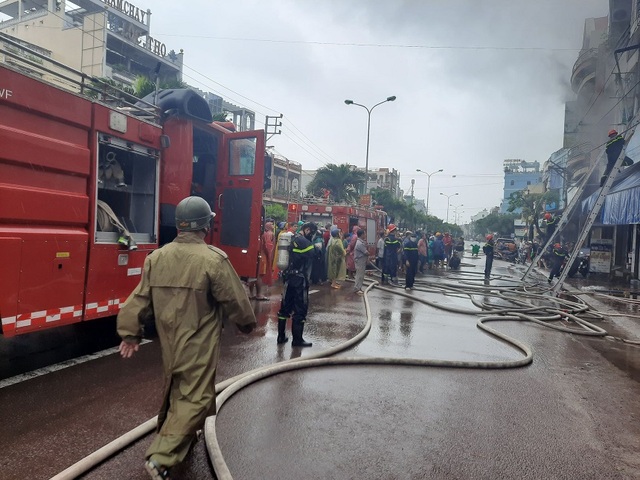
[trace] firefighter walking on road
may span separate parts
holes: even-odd
[[[322,253],[314,247],[312,240],[318,229],[315,223],[309,222],[302,225],[299,232],[292,240],[289,249],[289,264],[284,273],[285,281],[280,309],[278,313],[278,331],[277,344],[283,344],[287,342],[286,331],[286,321],[292,313],[292,347],[311,347],[313,343],[304,341],[302,337],[308,308],[309,275],[311,266],[315,257]]]
[[[146,468],[152,478],[169,478],[170,469],[184,460],[198,431],[203,427],[206,417],[216,414],[215,393],[215,374],[220,351],[219,345],[223,318],[235,324],[244,333],[250,333],[256,325],[256,320],[242,283],[224,252],[203,242],[214,216],[207,202],[200,197],[187,197],[177,205],[175,214],[178,235],[174,241],[148,255],[145,261],[141,281],[125,302],[117,318],[117,331],[122,340],[119,349],[123,358],[130,358],[138,349],[143,333],[143,324],[154,319],[161,346],[165,381],[162,405],[158,417],[157,435],[146,453]]]
[[[489,233],[486,237],[486,242],[483,248],[483,252],[486,257],[485,268],[484,272],[485,280],[489,280],[490,278],[494,256],[494,249],[495,243],[493,239],[493,235]]]
[[[389,224],[388,229],[388,235],[384,241],[384,249],[383,268],[381,278],[381,284],[386,284],[389,277],[392,284],[397,285],[398,265],[398,253],[401,247],[400,242],[395,236],[397,228],[394,224]]]
[[[562,247],[561,243],[555,243],[550,257],[552,265],[548,281],[549,285],[551,283],[554,277],[559,277],[564,262],[568,254],[568,252]]]
[[[403,259],[406,267],[405,288],[407,290],[411,290],[414,285],[416,272],[417,270],[419,257],[418,252],[418,245],[416,235],[410,231],[406,232],[407,237],[404,241],[403,246]]]

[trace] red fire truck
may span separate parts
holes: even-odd
[[[146,109],[122,109],[59,87],[0,63],[0,249],[0,312],[2,335],[7,337],[52,327],[114,315],[139,281],[145,256],[176,236],[174,216],[176,204],[188,195],[201,195],[217,214],[206,242],[224,249],[240,276],[256,277],[260,242],[264,162],[264,131],[232,132],[212,122],[206,101],[191,90],[166,90],[158,92],[156,105],[162,117],[152,118]]]
[[[294,223],[300,221],[312,221],[321,226],[328,224],[335,225],[345,233],[350,233],[355,225],[361,228],[366,232],[366,240],[370,253],[374,255],[379,232],[385,231],[387,216],[385,212],[380,209],[367,207],[360,205],[335,204],[321,200],[316,202],[300,203],[290,203],[288,209],[288,223]]]

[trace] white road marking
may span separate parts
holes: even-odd
[[[321,290],[312,290],[308,292],[309,295],[312,294],[319,292]]]
[[[118,347],[113,347],[102,351],[68,360],[49,366],[2,380],[0,380],[0,389],[28,380],[50,373],[70,367],[93,360],[109,355],[113,354],[118,352]],[[141,345],[148,343],[151,343],[151,340],[142,340]]]

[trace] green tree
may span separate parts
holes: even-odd
[[[287,209],[279,204],[275,203],[273,204],[265,205],[265,214],[266,218],[272,218],[276,224],[283,221],[287,221]]]
[[[212,116],[213,121],[224,122],[228,121],[228,116],[229,112],[225,111],[223,112],[217,113],[213,115]]]
[[[343,201],[355,201],[358,197],[358,187],[364,183],[364,173],[355,169],[350,165],[345,163],[340,165],[330,164],[324,167],[318,169],[314,178],[307,187],[307,193],[317,196],[322,196],[322,189],[330,190],[330,198],[334,201],[338,202]]]
[[[491,213],[485,217],[474,222],[475,233],[479,235],[484,235],[496,232],[501,236],[509,237],[514,231],[514,220],[520,216],[516,214],[509,214],[503,215],[496,213]]]
[[[551,203],[559,201],[558,191],[548,191],[541,194],[531,193],[527,189],[515,192],[510,195],[508,211],[513,212],[517,209],[521,208],[521,217],[525,220],[527,228],[531,225],[535,226],[538,235],[542,236],[539,226],[539,215],[545,211],[545,205]]]
[[[134,82],[133,87],[135,94],[138,98],[143,98],[155,91],[155,82],[151,81],[147,76],[139,75]],[[177,80],[171,80],[167,81],[159,82],[159,90],[170,89],[181,89],[188,88],[188,85],[184,82]]]
[[[396,224],[399,228],[415,230],[421,230],[432,233],[448,231],[457,236],[462,235],[462,230],[456,225],[445,224],[442,219],[431,215],[427,215],[417,211],[414,206],[394,197],[389,190],[381,189],[375,189],[371,192],[377,205],[381,205],[383,209]]]

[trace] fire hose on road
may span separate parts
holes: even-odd
[[[434,282],[416,282],[414,291],[440,294],[467,298],[475,308],[463,308],[431,301],[395,288],[381,287],[375,282],[369,284],[363,297],[365,307],[366,321],[364,328],[354,337],[339,345],[301,358],[297,358],[258,368],[230,378],[216,385],[217,413],[232,396],[246,386],[271,376],[299,369],[333,366],[354,365],[385,365],[457,368],[497,369],[516,368],[528,365],[533,361],[533,353],[527,345],[490,327],[486,323],[498,321],[528,321],[563,332],[579,335],[603,337],[608,335],[606,331],[579,316],[603,318],[580,300],[574,301],[544,295],[545,289],[533,284],[516,283],[499,287],[482,285],[469,281],[446,282],[439,278]],[[478,316],[476,326],[488,334],[497,338],[523,353],[524,357],[516,360],[494,361],[465,361],[426,359],[371,357],[332,357],[337,353],[345,351],[363,340],[371,330],[372,320],[368,294],[374,287],[441,310],[459,314]],[[158,417],[154,417],[51,478],[59,480],[76,478],[155,429]],[[205,425],[205,441],[217,478],[227,480],[233,478],[221,451],[215,427],[216,416],[208,418]],[[578,325],[578,329],[552,323],[552,321],[570,322]],[[492,297],[502,305],[477,300],[480,295],[484,297]]]

